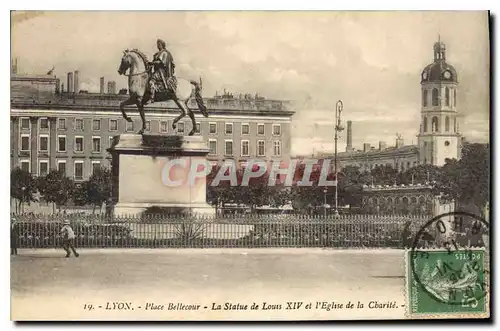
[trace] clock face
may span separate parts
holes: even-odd
[[[451,74],[450,71],[445,71],[444,73],[444,77],[445,79],[449,79],[451,78]]]

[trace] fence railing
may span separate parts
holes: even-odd
[[[18,239],[18,246],[27,248],[60,247],[62,243],[60,232],[63,219],[70,219],[72,227],[76,235],[76,243],[78,247],[100,248],[109,247],[185,248],[194,247],[325,247],[346,248],[402,248],[411,245],[411,238],[428,219],[424,217],[408,216],[343,215],[339,216],[271,215],[191,216],[172,216],[158,215],[138,218],[125,216],[108,219],[93,216],[41,215],[16,215],[17,231],[13,236]]]

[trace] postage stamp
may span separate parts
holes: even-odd
[[[489,263],[487,246],[489,225],[486,221],[472,214],[461,212],[454,212],[437,216],[422,227],[415,237],[411,250],[406,252],[407,292],[408,307],[407,312],[410,317],[423,317],[431,315],[440,315],[451,318],[481,316],[487,315],[489,303],[488,299],[489,289]],[[427,242],[423,242],[424,237],[428,242],[429,236],[431,240],[444,248],[434,248]],[[460,237],[466,231],[466,240]]]

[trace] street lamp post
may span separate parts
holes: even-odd
[[[327,214],[327,208],[326,204],[327,200],[326,199],[327,189],[325,186],[323,191],[324,195],[324,215],[326,218]]]
[[[342,100],[338,100],[336,104],[335,117],[335,124],[334,131],[335,133],[334,138],[335,144],[334,149],[335,147],[334,162],[334,168],[336,184],[335,187],[335,209],[334,214],[336,217],[339,216],[338,207],[338,175],[337,152],[337,148],[338,132],[342,131],[344,129],[342,125],[341,124],[341,115],[343,108],[343,104]]]

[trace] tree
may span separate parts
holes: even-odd
[[[60,171],[51,171],[46,176],[38,178],[38,187],[41,194],[46,201],[54,203],[54,209],[57,205],[58,210],[60,211],[61,206],[66,205],[72,194],[74,186],[74,182],[70,178],[66,177],[64,173]]]
[[[78,206],[84,206],[89,204],[88,187],[88,181],[84,182],[74,184],[74,187],[72,193],[72,199],[74,204]]]
[[[398,179],[398,183],[407,185],[412,184],[430,184],[438,180],[441,175],[442,168],[432,165],[427,164],[423,164],[406,170],[406,171],[399,174]]]
[[[377,185],[393,185],[397,180],[398,175],[398,171],[395,169],[390,165],[377,165],[377,166],[373,168],[370,172],[374,184]]]
[[[35,195],[37,192],[37,185],[36,181],[33,177],[30,172],[21,169],[18,167],[11,170],[11,197],[16,199],[16,212],[22,212],[23,204],[32,202],[37,201]]]
[[[338,188],[339,200],[342,205],[356,206],[361,204],[361,200],[362,184],[363,186],[361,173],[359,167],[350,165],[352,166],[346,166],[339,174],[338,183],[339,187]]]
[[[490,149],[489,144],[484,144],[475,143],[471,144],[464,144],[462,151],[462,155],[460,160],[446,160],[436,184],[436,189],[438,189],[444,199],[449,200],[453,199],[458,203],[461,208],[477,214],[482,214],[486,205],[489,200],[490,188]]]
[[[87,192],[87,197],[88,203],[92,204],[93,208],[93,213],[95,213],[95,209],[97,206],[101,210],[104,203],[108,201],[111,196],[111,170],[104,168],[100,167],[95,169],[92,175],[89,179],[85,184]]]
[[[327,204],[332,204],[335,193],[335,186],[321,186],[320,180],[321,178],[321,172],[323,168],[323,159],[318,163],[320,164],[313,165],[309,178],[305,178],[305,174],[306,164],[298,164],[296,168],[294,184],[290,191],[290,196],[294,209],[303,212],[309,211],[311,208],[316,211],[320,207],[326,208],[325,203],[325,199]],[[328,169],[326,181],[332,181],[335,179],[335,174]],[[312,182],[312,186],[299,186],[297,181]]]

